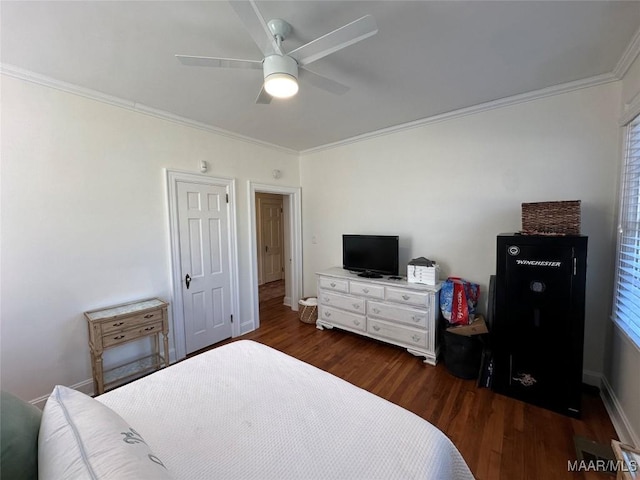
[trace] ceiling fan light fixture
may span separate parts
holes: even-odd
[[[298,73],[298,66],[296,61],[289,56],[276,54],[266,57],[263,62],[264,82],[264,88],[267,93],[273,97],[278,98],[288,98],[294,96],[298,91],[298,83],[297,79]]]
[[[281,98],[289,98],[295,95],[299,91],[298,83],[295,77],[285,73],[275,73],[270,75],[265,79],[264,88],[272,97]]]

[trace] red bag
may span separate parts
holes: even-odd
[[[440,294],[441,309],[444,317],[451,325],[466,325],[472,322],[475,316],[475,310],[480,292],[479,285],[472,283],[457,277],[449,277],[443,284]]]

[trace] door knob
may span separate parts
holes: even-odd
[[[189,274],[187,274],[185,278],[186,289],[187,288],[188,290],[191,282],[191,278]]]

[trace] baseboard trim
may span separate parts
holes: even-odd
[[[90,396],[94,396],[93,379],[88,379],[70,386],[68,387],[86,394]],[[29,403],[41,409],[43,409],[50,394],[45,395],[29,401]],[[177,362],[175,349],[170,347],[169,353],[170,365]]]
[[[606,377],[601,377],[602,383],[601,396],[602,400],[620,440],[624,443],[635,445],[640,445],[640,435],[634,431],[622,407]]]
[[[88,379],[70,386],[68,387],[86,394],[90,396],[94,396],[93,383],[93,379]],[[43,409],[50,394],[45,395],[29,401],[29,403],[41,409]]]
[[[597,387],[598,389],[602,389],[602,373],[587,370],[583,370],[583,375],[582,379],[585,384]]]

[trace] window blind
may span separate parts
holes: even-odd
[[[617,268],[613,317],[636,344],[640,348],[640,115],[627,126],[626,137],[625,160],[622,175],[622,179],[620,191],[620,222],[618,232]]]

